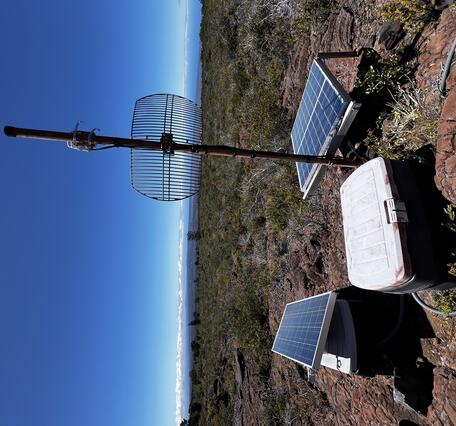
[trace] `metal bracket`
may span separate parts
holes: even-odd
[[[88,135],[86,140],[83,136],[87,135],[87,132],[80,132],[81,140],[78,140],[79,125],[83,122],[79,120],[76,124],[74,129],[72,133],[72,139],[67,141],[67,146],[70,148],[75,149],[86,152],[93,150],[97,143],[93,141],[94,134],[95,136],[97,131],[101,129],[94,128]]]
[[[319,52],[316,57],[322,59],[322,60],[329,59],[352,58],[360,56],[360,51],[345,51],[339,52],[341,51],[338,52]]]
[[[83,121],[77,121],[75,125],[75,127],[73,131],[73,135],[72,140],[73,145],[76,146],[77,142],[77,138],[76,138],[79,127],[82,122]]]
[[[67,146],[70,148],[79,150],[81,149],[78,142],[77,138],[77,134],[79,129],[79,127],[82,122],[83,121],[77,121],[75,125],[74,129],[72,133],[72,140],[68,140],[67,142]]]
[[[405,202],[391,198],[385,200],[385,207],[388,223],[408,223],[408,215],[406,209]]]
[[[100,131],[100,129],[99,128],[95,128],[93,129],[92,129],[88,136],[88,144],[90,148],[91,149],[96,146],[96,143],[93,142],[93,136],[96,135],[96,131]]]
[[[174,143],[173,134],[171,133],[167,133],[163,132],[161,137],[160,139],[162,151],[168,154],[174,154],[174,150],[173,147]]]

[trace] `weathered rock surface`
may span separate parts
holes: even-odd
[[[456,376],[455,371],[444,367],[437,367],[434,372],[434,387],[433,392],[434,398],[434,402],[428,414],[428,420],[430,425],[456,425],[456,401],[455,397],[456,393]]]
[[[282,106],[288,110],[291,116],[296,113],[305,84],[307,75],[313,60],[321,52],[333,52],[350,51],[365,47],[373,46],[376,29],[370,24],[373,19],[373,11],[372,7],[375,2],[369,1],[361,5],[354,1],[347,1],[338,13],[334,13],[329,16],[327,25],[318,32],[313,34],[308,38],[298,41],[291,53],[288,67],[282,85]],[[328,60],[327,64],[335,75],[339,77],[346,90],[350,91],[355,83],[358,63],[359,59],[353,58]]]
[[[448,81],[449,94],[444,103],[439,123],[436,162],[436,184],[446,198],[453,203],[456,203],[456,83],[456,67],[453,66],[451,77]]]
[[[447,8],[442,13],[441,18],[437,25],[429,27],[423,35],[423,40],[420,44],[418,62],[417,79],[420,89],[429,93],[427,102],[439,102],[440,94],[438,90],[439,79],[442,68],[446,62],[451,46],[456,37],[456,13]],[[456,72],[455,57],[453,57],[453,63],[446,81],[446,96],[443,100],[441,116],[439,123],[438,132],[436,162],[436,174],[435,181],[437,186],[446,198],[456,204]]]
[[[234,408],[234,413],[236,413],[235,424],[248,426],[257,424],[256,418],[252,417],[252,413],[255,413],[261,405],[261,396],[256,387],[251,385],[255,380],[254,378],[250,377],[255,369],[250,360],[245,358],[240,350],[237,348],[233,353],[235,372],[235,386],[237,394],[235,399]]]
[[[318,404],[320,416],[311,420],[314,425],[396,425],[403,420],[417,425],[456,425],[456,321],[426,315],[434,334],[417,340],[419,355],[408,365],[396,371],[396,376],[379,374],[374,377],[349,376],[323,367],[316,372],[313,385],[326,395],[329,406],[315,396],[318,392],[310,385],[304,368],[293,362],[277,355],[273,355],[269,382],[260,386],[254,363],[232,342],[222,345],[231,350],[223,354],[234,367],[234,424],[243,425],[258,424],[258,416],[264,410],[261,393],[265,388],[284,389],[286,412],[290,404],[298,405],[305,412],[309,404]],[[339,195],[339,187],[350,172],[338,169],[329,169],[320,185],[317,202],[325,206],[321,217],[314,217],[316,225],[309,223],[305,238],[288,241],[286,274],[269,295],[269,326],[273,336],[276,332],[286,303],[316,294],[349,286],[347,274]],[[370,0],[363,2],[348,0],[338,13],[330,15],[326,26],[309,37],[298,41],[290,55],[289,65],[282,84],[282,104],[292,117],[296,114],[312,60],[320,52],[352,50],[379,45],[377,37],[380,26],[375,17],[375,1]],[[449,35],[456,31],[456,16],[445,9],[438,24],[428,26],[418,46],[417,83],[428,94],[427,103],[440,101],[437,86],[441,67],[453,38]],[[448,95],[443,106],[437,150],[437,185],[450,200],[456,201],[456,139],[455,135],[456,117],[456,67],[453,68],[447,83]],[[327,61],[329,67],[348,92],[354,87],[358,63],[355,59]],[[425,365],[431,380],[424,403],[410,388],[426,385],[427,376],[420,377],[420,365]],[[223,384],[216,380],[213,386],[215,396],[223,402]],[[241,132],[240,145],[247,136]],[[275,257],[273,253],[268,253],[267,259]],[[402,347],[399,343],[396,349],[400,351]]]
[[[345,375],[323,367],[315,374],[315,385],[326,394],[333,411],[325,414],[324,424],[347,425],[394,425],[402,421],[420,425],[456,425],[456,321],[425,315],[435,336],[418,339],[418,350],[421,354],[416,359],[416,367],[412,364],[396,372],[403,378],[384,375],[378,375],[371,378]],[[290,242],[288,261],[288,271],[279,290],[270,296],[269,325],[274,335],[278,327],[286,303],[326,291],[343,288],[349,285],[345,264],[345,254],[338,189],[348,173],[336,169],[328,171],[320,186],[319,202],[325,205],[325,217],[317,219],[329,225],[323,234],[319,233],[306,244],[296,241]],[[380,46],[377,38],[379,27],[374,18],[375,1],[368,1],[361,4],[348,1],[338,14],[331,15],[326,28],[295,45],[282,87],[282,104],[292,116],[296,113],[311,63],[318,52],[351,50],[366,47]],[[428,94],[427,103],[438,102],[438,77],[450,45],[456,34],[456,15],[445,9],[438,23],[427,28],[419,44],[417,79],[420,88]],[[439,128],[439,139],[437,149],[437,172],[436,183],[448,199],[456,201],[456,70],[454,65],[447,83],[448,95],[444,103]],[[299,365],[274,355],[271,375],[276,385],[290,388],[290,382],[300,380]],[[347,90],[352,90],[356,78],[357,60],[336,60],[328,64]],[[425,388],[427,394],[424,403],[419,393],[413,394],[410,389],[418,385],[425,386],[429,377],[432,383]],[[424,376],[420,380],[422,369],[426,370]],[[404,392],[400,401],[400,390]],[[421,412],[415,408],[421,407]]]
[[[402,26],[400,22],[396,21],[391,21],[391,20],[384,23],[379,29],[377,39],[378,39],[378,43],[383,45],[385,49],[389,50],[394,48],[397,44],[403,35]]]

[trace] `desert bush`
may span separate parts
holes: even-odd
[[[226,159],[206,158],[203,162],[203,172],[199,202],[201,238],[198,242],[201,261],[198,268],[198,310],[201,321],[197,328],[199,348],[195,348],[194,368],[196,379],[192,388],[192,400],[201,405],[199,419],[201,424],[215,424],[218,409],[225,425],[233,423],[224,401],[214,397],[213,386],[214,378],[219,379],[226,391],[234,395],[233,365],[223,365],[221,360],[230,356],[234,343],[240,345],[250,365],[255,365],[251,380],[261,380],[270,367],[272,341],[268,324],[268,299],[271,282],[270,273],[280,272],[282,258],[274,261],[271,254],[282,250],[282,243],[271,236],[270,223],[275,223],[278,234],[292,217],[299,218],[298,212],[290,212],[302,201],[298,191],[295,166],[266,162],[241,162]],[[294,0],[226,0],[222,2],[203,2],[202,41],[202,93],[204,142],[208,144],[223,144],[274,151],[290,148],[289,134],[291,123],[280,103],[281,85],[292,41],[291,28],[294,13],[292,9],[301,3]],[[280,199],[280,209],[273,199],[276,194]]]
[[[325,24],[335,3],[328,0],[303,0],[297,3],[295,15],[292,25],[292,38],[294,40],[307,34],[314,30],[320,26]]]
[[[414,83],[410,81],[409,85],[404,87],[398,86],[396,91],[392,95],[393,101],[387,104],[391,109],[391,125],[386,132],[385,137],[390,139],[394,139],[396,144],[403,145],[408,145],[409,149],[416,150],[429,143],[435,144],[437,136],[437,128],[439,116],[439,109],[437,104],[431,105],[427,105],[423,94]]]
[[[379,145],[382,154],[390,158],[408,158],[413,157],[415,151],[427,144],[435,144],[437,137],[437,130],[439,115],[439,108],[438,104],[430,105],[425,104],[425,97],[415,84],[410,83],[406,88],[398,86],[395,93],[391,93],[393,101],[386,104],[391,110],[388,117],[383,122],[382,129],[383,133]]]
[[[446,228],[451,232],[455,234],[454,236],[456,239],[456,205],[450,203],[444,208],[444,212],[446,217],[442,224]],[[448,268],[448,274],[456,276],[456,253],[450,251],[450,258],[449,256],[450,263],[447,264]]]
[[[456,308],[456,291],[454,290],[448,290],[444,291],[435,298],[435,304],[436,308],[443,312],[447,314],[449,314],[455,310]]]
[[[308,425],[317,424],[324,424],[325,416],[325,412],[329,409],[329,404],[325,394],[317,390],[312,388],[308,382],[299,378],[299,393],[291,396],[288,389],[278,388],[269,390],[263,393],[262,398],[264,406],[264,424],[271,425],[279,425],[302,424]]]
[[[448,226],[452,231],[456,232],[456,205],[454,204],[448,204],[444,209],[444,213],[447,215],[449,222]]]
[[[395,53],[391,55],[384,61],[380,61],[377,53],[373,51],[366,51],[366,58],[369,63],[367,69],[361,72],[356,82],[356,89],[363,94],[371,95],[372,94],[377,94],[393,86],[402,78],[407,74],[402,63],[402,57],[400,53]]]
[[[431,18],[433,9],[430,1],[422,0],[390,0],[378,8],[378,13],[383,20],[395,20],[401,22],[405,31],[420,32],[423,28],[426,22],[428,22]]]
[[[257,287],[267,286],[269,281],[265,272],[259,271],[250,271],[244,275],[244,284],[239,284],[235,297],[235,301],[229,313],[229,320],[235,334],[238,339],[240,346],[246,349],[248,353],[254,360],[259,373],[265,373],[269,370],[270,362],[270,350],[271,338],[267,324],[267,308],[261,297],[255,289]]]
[[[370,148],[381,156],[392,159],[400,159],[415,158],[415,152],[422,147],[428,144],[435,144],[437,137],[437,131],[440,109],[437,103],[430,105],[426,103],[424,94],[417,88],[416,84],[409,80],[408,84],[404,86],[397,85],[395,89],[390,94],[392,101],[385,103],[390,110],[388,114],[381,117],[381,136],[369,136],[366,141]]]

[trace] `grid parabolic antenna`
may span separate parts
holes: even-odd
[[[355,116],[359,105],[353,102],[345,91],[328,69],[322,60],[317,58],[313,62],[292,130],[291,136],[294,152],[296,154],[323,155],[333,155],[338,147]],[[297,163],[297,168],[300,187],[306,198],[322,175],[322,166],[318,164]]]
[[[131,149],[131,184],[134,189],[147,197],[162,201],[177,201],[191,196],[197,193],[199,189],[201,170],[201,156],[190,152],[166,152],[159,150],[137,149]],[[156,142],[171,140],[176,143],[191,144],[200,144],[202,136],[202,120],[200,107],[192,101],[176,95],[166,94],[154,94],[141,98],[136,101],[133,117],[131,135],[132,139],[150,140]]]
[[[331,320],[337,296],[335,293],[330,292],[287,304],[277,333],[274,342],[272,350],[279,354],[311,368],[318,368],[320,365],[325,346]]]

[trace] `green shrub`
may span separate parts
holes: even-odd
[[[416,159],[415,152],[422,147],[429,144],[435,145],[437,137],[437,131],[440,109],[437,103],[429,105],[425,100],[425,96],[417,87],[415,83],[410,80],[405,87],[397,85],[394,91],[389,92],[392,100],[385,105],[390,109],[389,113],[384,113],[380,118],[377,124],[378,128],[376,137],[371,133],[365,141],[371,150],[375,152],[379,155],[391,159]],[[377,134],[381,131],[381,136]]]
[[[388,2],[378,8],[379,15],[384,20],[394,20],[402,23],[404,30],[414,32],[421,32],[426,22],[428,22],[432,16],[432,6],[430,1],[422,0],[389,0]]]
[[[448,217],[451,222],[455,222],[456,218],[456,205],[454,204],[448,204],[444,209],[444,211]],[[456,232],[456,229],[455,230]]]
[[[270,364],[270,352],[271,338],[267,320],[268,313],[267,300],[269,281],[268,273],[251,265],[247,258],[241,259],[235,272],[238,277],[238,283],[234,285],[231,291],[233,298],[228,314],[228,318],[234,335],[236,336],[240,346],[246,350],[248,354],[255,362],[259,374],[267,374]]]
[[[293,23],[292,29],[293,35],[308,33],[313,29],[315,29],[326,23],[333,7],[334,3],[329,0],[304,0],[299,2],[297,7],[296,16]]]
[[[456,262],[452,262],[454,263],[451,263],[447,265],[449,268],[448,272],[451,276],[452,275],[456,276]]]
[[[401,55],[397,53],[390,55],[384,62],[380,62],[375,52],[368,52],[366,55],[369,62],[371,63],[365,71],[361,73],[356,82],[356,88],[365,94],[377,94],[392,86],[406,74],[401,59]]]
[[[436,308],[445,313],[448,314],[455,310],[456,308],[456,292],[453,290],[449,290],[445,291],[440,295],[436,297],[435,304]]]
[[[451,232],[456,233],[456,205],[450,203],[444,208],[444,212],[448,218],[442,225],[449,229]],[[456,276],[456,262],[451,262],[447,264],[448,268],[448,273],[452,275]],[[456,253],[451,252],[450,260],[456,260]]]

